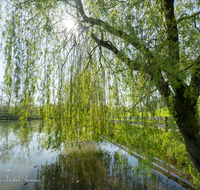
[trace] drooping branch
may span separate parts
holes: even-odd
[[[88,54],[89,59],[86,66],[83,70],[83,71],[80,75],[80,77],[83,75],[89,66],[91,62],[92,58],[92,55],[95,50],[99,45],[96,46],[91,50],[92,51],[88,53]]]
[[[91,34],[91,36],[95,41],[97,44],[102,46],[109,50],[110,50],[120,59],[129,67],[132,72],[134,70],[141,71],[142,68],[140,63],[135,62],[128,57],[125,53],[118,50],[112,43],[108,41],[104,41],[99,39],[93,34]],[[169,107],[169,100],[168,100],[171,93],[172,93],[169,87],[169,85],[167,81],[165,81],[162,75],[160,70],[158,68],[155,72],[155,70],[152,66],[151,69],[147,70],[146,69],[146,74],[150,75],[151,76],[151,80],[155,83],[155,85],[158,89],[162,96],[166,98],[166,102]],[[155,63],[150,63],[153,64]]]
[[[109,50],[110,50],[120,59],[129,67],[131,71],[135,70],[139,71],[140,69],[140,63],[135,62],[128,57],[125,53],[126,52],[122,52],[117,49],[110,41],[104,41],[100,39],[97,38],[95,34],[92,33],[91,36],[97,44],[104,47]]]
[[[132,36],[128,35],[128,34],[121,30],[111,26],[107,23],[101,20],[102,19],[97,19],[90,17],[87,16],[84,11],[82,1],[80,0],[75,0],[77,15],[79,15],[78,20],[81,26],[83,23],[87,23],[91,25],[91,26],[96,25],[97,25],[103,28],[110,33],[124,40],[138,50],[146,57],[147,61],[146,65],[136,62],[128,57],[125,52],[119,51],[116,46],[115,46],[109,41],[105,41],[97,38],[97,36],[93,33],[90,34],[90,35],[98,45],[103,47],[111,51],[128,66],[131,71],[135,70],[144,72],[151,77],[152,83],[153,81],[155,85],[159,91],[166,100],[167,105],[169,106],[169,97],[172,92],[169,87],[169,86],[168,82],[164,79],[161,73],[161,71],[159,67],[157,67],[157,63],[154,61],[154,57],[152,53],[139,39],[136,34],[135,35],[133,30],[132,32]]]
[[[96,19],[91,17],[89,17],[85,14],[81,0],[75,0],[76,4],[78,8],[76,9],[79,11],[81,19],[79,19],[81,23],[88,23],[92,25],[97,25],[102,27],[107,31],[112,34],[118,37],[119,37],[124,40],[128,43],[130,44],[138,50],[148,58],[153,58],[153,56],[150,50],[141,42],[137,36],[137,34],[132,31],[132,35],[131,36],[129,35],[125,32],[109,25],[109,24],[100,19]]]
[[[194,13],[190,15],[189,15],[186,13],[183,14],[179,17],[181,18],[178,18],[176,22],[177,24],[181,22],[183,20],[194,18],[198,15],[200,14],[200,10],[199,12]]]
[[[191,79],[191,87],[193,83],[196,93],[197,98],[200,94],[200,56],[198,56],[198,57],[195,62],[196,62],[197,69],[196,70],[193,75]]]
[[[102,27],[107,31],[114,35],[119,37],[124,40],[130,44],[138,50],[147,58],[148,62],[145,66],[146,68],[145,70],[146,74],[150,75],[153,82],[154,80],[155,84],[162,95],[167,99],[168,99],[171,93],[172,93],[169,87],[169,84],[164,79],[159,68],[156,68],[157,69],[156,73],[155,71],[156,62],[152,60],[154,58],[151,52],[138,38],[136,34],[132,36],[129,35],[122,31],[111,26],[107,23],[101,20],[102,19],[97,19],[89,17],[87,17],[84,11],[83,6],[81,0],[75,0],[76,5],[81,17],[80,22],[83,23],[89,23],[92,25],[97,25]],[[129,67],[131,71],[136,70],[141,71],[142,68],[141,63],[137,63],[130,59],[125,53],[118,50],[111,42],[98,39],[95,34],[92,33],[91,36],[95,41],[98,45],[102,46],[107,49],[110,50],[119,58]]]
[[[148,95],[148,94],[152,94],[158,89],[155,89],[152,91],[147,92],[144,96],[139,98],[139,101],[134,104],[130,109],[124,111],[127,112],[128,112],[134,109],[138,104],[142,102],[142,99]]]

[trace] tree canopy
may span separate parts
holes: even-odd
[[[199,53],[200,47],[200,6],[199,1],[195,0],[176,1],[172,0],[157,0],[153,1],[147,0],[127,0],[123,1],[117,0],[113,1],[107,0],[29,0],[10,0],[4,2],[6,13],[3,35],[4,41],[4,52],[6,65],[5,78],[6,91],[14,96],[16,106],[20,107],[21,121],[28,119],[32,105],[36,102],[40,107],[40,115],[44,118],[56,118],[49,121],[49,133],[53,133],[53,140],[48,138],[47,142],[61,142],[67,138],[75,139],[84,134],[91,137],[91,131],[95,134],[95,138],[99,138],[103,134],[110,131],[110,123],[108,118],[114,111],[119,119],[128,113],[133,116],[138,114],[136,107],[140,104],[139,109],[143,107],[155,116],[156,103],[162,101],[164,105],[168,107],[170,113],[174,118],[184,141],[186,149],[197,171],[200,172],[200,129],[198,107],[198,101],[200,90],[200,57]],[[120,129],[128,133],[130,129]],[[71,127],[61,127],[62,125]],[[74,131],[78,131],[78,135]]]

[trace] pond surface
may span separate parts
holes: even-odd
[[[102,140],[100,143],[87,141],[81,142],[81,149],[78,147],[71,147],[67,148],[63,146],[58,150],[44,149],[41,142],[39,142],[39,137],[44,134],[38,132],[36,126],[39,121],[32,121],[30,125],[33,129],[25,142],[19,139],[21,132],[15,131],[16,121],[6,121],[4,122],[0,122],[0,190],[36,190],[45,189],[58,190],[62,189],[77,190],[124,190],[133,189],[137,190],[158,189],[193,189],[187,181],[180,178],[176,175],[172,173],[169,176],[166,169],[156,165],[152,170],[152,174],[149,178],[144,165],[143,166],[143,170],[138,170],[137,166],[139,162],[140,155],[133,153],[131,155],[127,153],[125,149],[119,145]]]

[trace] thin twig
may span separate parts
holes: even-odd
[[[141,101],[141,99],[135,104],[133,104],[135,105],[131,108],[127,110],[124,111],[127,112],[136,107]],[[156,91],[158,89],[154,89],[156,90],[150,91],[147,93],[141,98],[143,98],[147,95]]]

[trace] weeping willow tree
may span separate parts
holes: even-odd
[[[200,16],[199,1],[193,0],[178,1],[170,0],[143,1],[137,0],[118,1],[96,0],[42,0],[38,1],[10,0],[3,3],[2,9],[6,15],[3,34],[4,42],[4,51],[6,66],[4,83],[15,95],[16,105],[19,109],[19,115],[22,122],[28,120],[33,104],[37,104],[40,110],[40,116],[46,121],[41,129],[45,126],[48,134],[45,141],[48,145],[57,147],[66,140],[91,139],[97,139],[114,129],[119,137],[128,135],[133,126],[126,128],[114,126],[109,118],[115,116],[120,124],[122,117],[126,123],[126,116],[136,116],[141,115],[136,108],[142,109],[142,122],[147,128],[148,112],[151,111],[151,116],[155,116],[155,98],[159,98],[168,108],[176,123],[183,138],[186,149],[197,171],[200,172],[200,129],[198,107],[198,101],[200,90],[200,80],[199,73],[200,69],[199,40],[200,31],[199,26]]]

